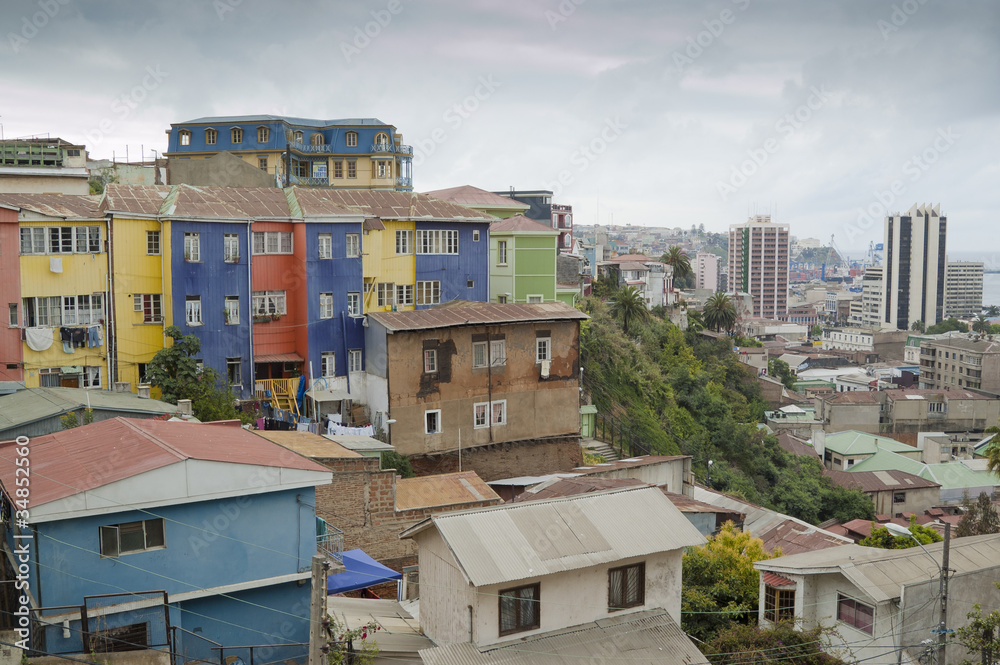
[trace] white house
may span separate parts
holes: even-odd
[[[401,537],[415,538],[419,547],[420,595],[420,622],[426,636],[440,647],[420,652],[424,662],[509,663],[532,662],[540,651],[560,653],[563,660],[576,654],[583,658],[628,643],[630,664],[706,661],[680,629],[682,555],[685,547],[702,544],[706,540],[657,487],[638,487],[436,515],[402,532]],[[572,641],[559,636],[569,629],[574,629]],[[546,647],[527,649],[526,641]]]
[[[835,627],[828,650],[854,662],[882,665],[916,662],[927,647],[920,643],[928,638],[937,641],[936,629],[940,626],[940,605],[939,576],[944,542],[920,548],[889,550],[851,545],[786,556],[755,563],[760,572],[759,619],[762,625],[779,620],[794,619],[804,630],[820,625]],[[948,630],[965,625],[973,604],[977,602],[985,609],[1000,606],[1000,590],[992,583],[1000,579],[1000,534],[952,539],[949,559]],[[948,646],[946,662],[953,663],[969,656],[959,644]]]

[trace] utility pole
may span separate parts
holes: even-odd
[[[323,665],[322,647],[326,642],[326,635],[323,629],[323,619],[326,613],[325,602],[327,586],[326,571],[329,564],[323,556],[315,555],[312,557],[311,582],[311,600],[310,604],[308,665]]]
[[[950,537],[951,523],[945,522],[944,540],[940,584],[941,603],[940,616],[940,631],[938,637],[939,642],[938,647],[937,665],[946,665],[945,656],[947,637],[947,609]]]

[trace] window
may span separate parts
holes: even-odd
[[[180,146],[189,146],[190,144],[191,135],[190,132],[186,130],[179,131]]]
[[[439,410],[433,410],[425,411],[425,434],[433,434],[442,432],[441,419],[441,411]]]
[[[793,620],[794,616],[795,586],[789,586],[782,588],[769,585],[765,585],[765,619],[774,623]]]
[[[347,162],[347,178],[351,179],[357,177],[357,162],[352,160]]]
[[[347,307],[349,316],[361,316],[361,309],[360,292],[349,292],[347,295]]]
[[[323,352],[321,356],[321,371],[323,377],[334,377],[336,374],[335,359],[335,352]]]
[[[40,387],[61,387],[61,369],[57,367],[53,368],[42,368],[39,373]]]
[[[9,303],[9,327],[17,327],[19,322],[18,317],[18,307],[17,303]]]
[[[413,253],[412,245],[413,235],[413,230],[398,230],[395,232],[396,244],[396,254],[409,254]]]
[[[321,319],[329,319],[333,317],[333,292],[319,293],[319,315]]]
[[[498,294],[497,299],[498,304],[505,304],[509,301],[508,300],[506,295],[499,295]]]
[[[143,313],[143,323],[162,323],[161,294],[134,294],[134,311]]]
[[[291,232],[277,231],[264,231],[260,232],[253,232],[253,254],[291,254],[293,245]]]
[[[394,297],[395,287],[393,283],[378,283],[377,288],[377,307],[383,307],[392,306],[394,303]]]
[[[350,131],[345,134],[347,147],[356,147],[358,144],[358,136],[357,132]]]
[[[147,255],[160,255],[160,231],[146,231],[147,243]]]
[[[90,227],[51,227],[41,230],[44,235],[47,230],[48,244],[48,253],[52,254],[69,253],[100,253],[100,226]],[[44,253],[44,251],[35,251],[25,252],[25,236],[22,229],[21,241],[22,253]],[[35,229],[31,229],[31,244],[30,249],[34,250],[36,246]]]
[[[318,259],[332,259],[332,233],[320,233],[318,236]]]
[[[945,402],[929,402],[928,405],[928,411],[931,413],[945,413]]]
[[[239,325],[239,300],[238,296],[226,296],[224,303],[224,309],[225,325]]]
[[[488,411],[489,403],[476,403],[474,406],[474,428],[484,428],[488,426]]]
[[[149,384],[150,382],[148,375],[148,363],[137,363],[137,372],[138,380],[139,384]]]
[[[61,299],[57,296],[52,297],[23,298],[24,316],[24,327],[47,326],[61,326]]]
[[[416,252],[420,254],[458,254],[459,240],[459,235],[457,230],[418,230],[416,233]]]
[[[473,280],[467,280],[467,288],[471,288],[470,289],[475,287],[475,281]]]
[[[239,239],[238,234],[224,234],[224,261],[228,263],[239,263]]]
[[[421,305],[435,305],[440,303],[440,281],[418,281],[416,285],[417,289],[417,296],[416,304]]]
[[[643,605],[644,601],[645,573],[644,562],[631,565],[609,569],[608,610],[613,611]]]
[[[895,492],[893,495],[893,499],[894,503],[905,503],[906,499],[906,492]]]
[[[848,597],[838,594],[838,620],[848,624],[868,634],[873,634],[873,624],[874,608]]]
[[[499,636],[540,628],[540,584],[535,584],[499,591]]]
[[[231,143],[236,144],[242,143],[243,139],[243,130],[240,128],[231,128]]]
[[[91,325],[100,323],[104,319],[103,300],[103,294],[91,294],[93,295],[62,296],[62,325]]]
[[[382,160],[378,160],[373,163],[373,176],[376,178],[384,178],[388,177],[389,173],[389,162]]]
[[[413,305],[413,285],[396,285],[395,301],[397,305],[402,306],[409,305]]]
[[[348,351],[348,359],[349,363],[348,372],[359,372],[363,371],[363,366],[362,359],[363,357],[361,349],[353,349]]]
[[[506,363],[505,340],[501,339],[497,340],[491,340],[490,345],[490,363],[493,367],[504,366]]]
[[[477,228],[477,230],[473,230],[473,238],[472,238],[474,242],[478,242],[480,239],[480,232]]]
[[[543,303],[543,295],[535,295],[529,295],[525,298],[527,303]]]
[[[322,133],[316,133],[311,134],[310,141],[311,145],[316,146],[321,146],[325,144],[325,139]]]
[[[100,545],[100,553],[102,557],[117,557],[121,555],[165,547],[164,522],[162,518],[99,527]]]
[[[504,425],[506,424],[506,400],[491,402],[491,424],[495,426]]]
[[[355,258],[360,256],[360,236],[356,233],[351,233],[345,235],[346,247],[346,256],[349,258]]]
[[[379,132],[375,137],[374,146],[375,144],[376,149],[384,150],[389,147],[389,142],[388,135],[383,132]]]
[[[303,141],[303,132],[301,131],[295,131],[293,134],[293,142],[300,143],[304,142]]]
[[[240,357],[226,358],[227,368],[227,375],[228,383],[232,386],[242,386],[242,362]]]
[[[263,171],[268,172],[268,158],[265,156],[258,156],[258,168]]]
[[[88,226],[86,227],[74,227],[75,243],[77,253],[99,253],[101,250],[100,235],[100,226]]]
[[[200,296],[186,296],[185,308],[187,325],[192,326],[198,326],[202,325],[202,315],[201,300]]]
[[[269,128],[265,127],[259,127],[257,130],[257,143],[267,143],[269,140]]]
[[[82,376],[82,388],[101,388],[101,366],[85,366],[83,375]]]
[[[286,291],[255,291],[252,295],[252,300],[253,314],[258,316],[265,315],[282,315],[286,314]]]
[[[473,356],[473,368],[481,368],[486,367],[488,362],[487,351],[488,346],[486,341],[481,342],[474,342],[472,346]]]
[[[213,129],[205,129],[205,141],[207,145],[215,145],[217,142],[217,130]]]
[[[46,251],[46,239],[47,233],[45,228],[39,227],[20,228],[20,252],[22,255],[33,254],[44,254]]]
[[[551,338],[547,337],[538,337],[536,340],[536,364],[546,360],[551,360]]]
[[[424,373],[434,373],[438,371],[437,353],[437,349],[426,349],[423,353]]]
[[[184,233],[184,256],[186,261],[191,261],[196,262],[200,261],[200,233]]]
[[[343,161],[339,160],[333,162],[333,178],[343,178],[344,176]]]
[[[498,241],[497,248],[497,266],[507,266],[507,241]]]

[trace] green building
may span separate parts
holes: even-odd
[[[557,288],[557,257],[559,250],[557,246],[559,232],[520,214],[491,224],[489,232],[490,246],[490,302],[513,303],[549,302],[560,300],[572,306],[577,292]]]

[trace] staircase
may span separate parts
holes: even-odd
[[[296,400],[298,384],[300,377],[288,379],[268,379],[256,381],[255,394],[256,399],[267,402],[274,408],[291,412],[297,420],[299,414]]]
[[[587,453],[600,456],[607,462],[619,461],[619,457],[616,451],[607,443],[591,438],[581,439],[581,446]]]

